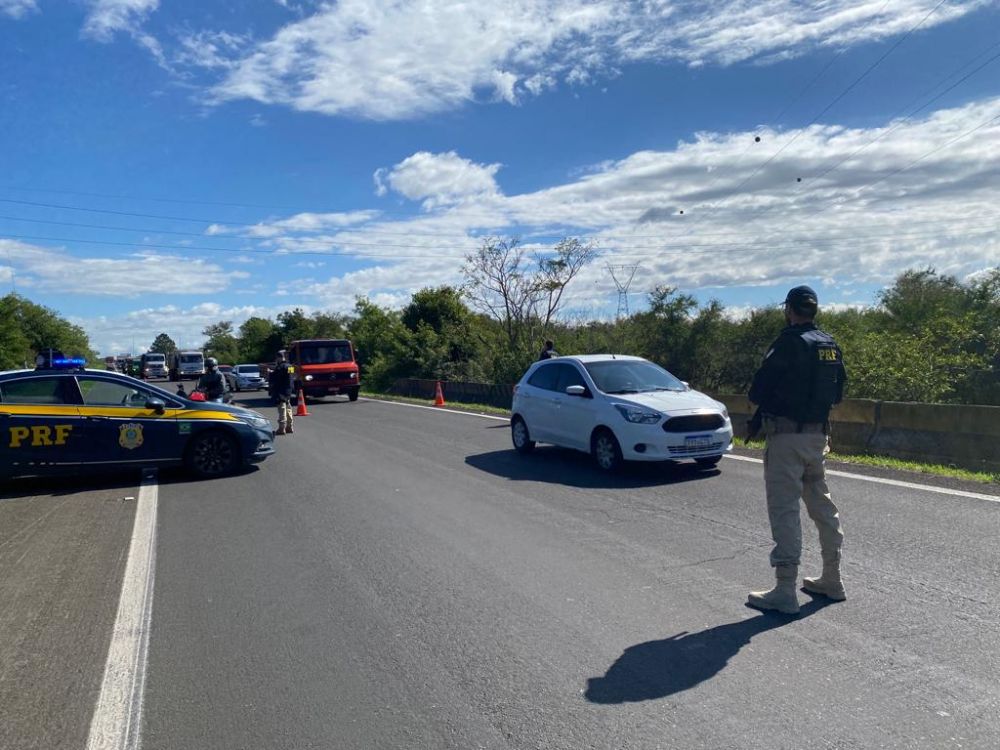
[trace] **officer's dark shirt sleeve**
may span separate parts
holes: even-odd
[[[795,343],[795,337],[780,335],[772,345],[760,367],[755,374],[748,395],[749,400],[754,404],[766,406],[768,398],[773,395],[781,377],[788,369],[794,365],[796,354]]]

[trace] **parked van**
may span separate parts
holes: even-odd
[[[317,397],[340,394],[347,395],[350,401],[357,401],[360,389],[359,372],[352,343],[345,339],[313,339],[293,341],[286,351],[289,363],[293,368],[294,389],[297,394],[300,390],[308,397]]]
[[[171,356],[171,361],[169,369],[169,380],[176,381],[187,379],[199,379],[205,372],[204,356],[202,351],[175,351]]]
[[[167,372],[166,356],[162,353],[154,353],[150,352],[141,355],[140,362],[140,376],[142,379],[153,378],[163,378],[167,376]]]

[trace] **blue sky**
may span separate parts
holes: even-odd
[[[720,299],[736,314],[780,300],[789,285],[811,283],[829,306],[866,304],[903,269],[928,266],[964,278],[1000,264],[1000,2],[953,0],[721,0],[699,3],[664,0],[510,0],[504,3],[261,0],[242,2],[131,0],[0,0],[0,289],[14,289],[82,324],[102,353],[142,349],[162,330],[184,345],[197,345],[206,324],[291,309],[350,311],[358,294],[398,307],[419,287],[461,283],[462,258],[488,234],[517,237],[541,253],[565,235],[595,242],[601,255],[569,288],[569,319],[612,316],[618,299],[607,265],[638,265],[629,303],[636,310],[655,284],[673,285],[701,300]]]

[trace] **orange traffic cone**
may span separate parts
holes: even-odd
[[[445,401],[443,395],[442,386],[441,381],[437,381],[436,385],[436,389],[434,405],[437,406],[445,406]]]
[[[295,416],[309,416],[309,413],[307,409],[306,404],[304,393],[300,388],[298,396],[298,404]]]

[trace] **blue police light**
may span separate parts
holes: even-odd
[[[51,365],[53,369],[78,369],[84,367],[86,363],[86,360],[82,358],[57,358],[52,360]]]

